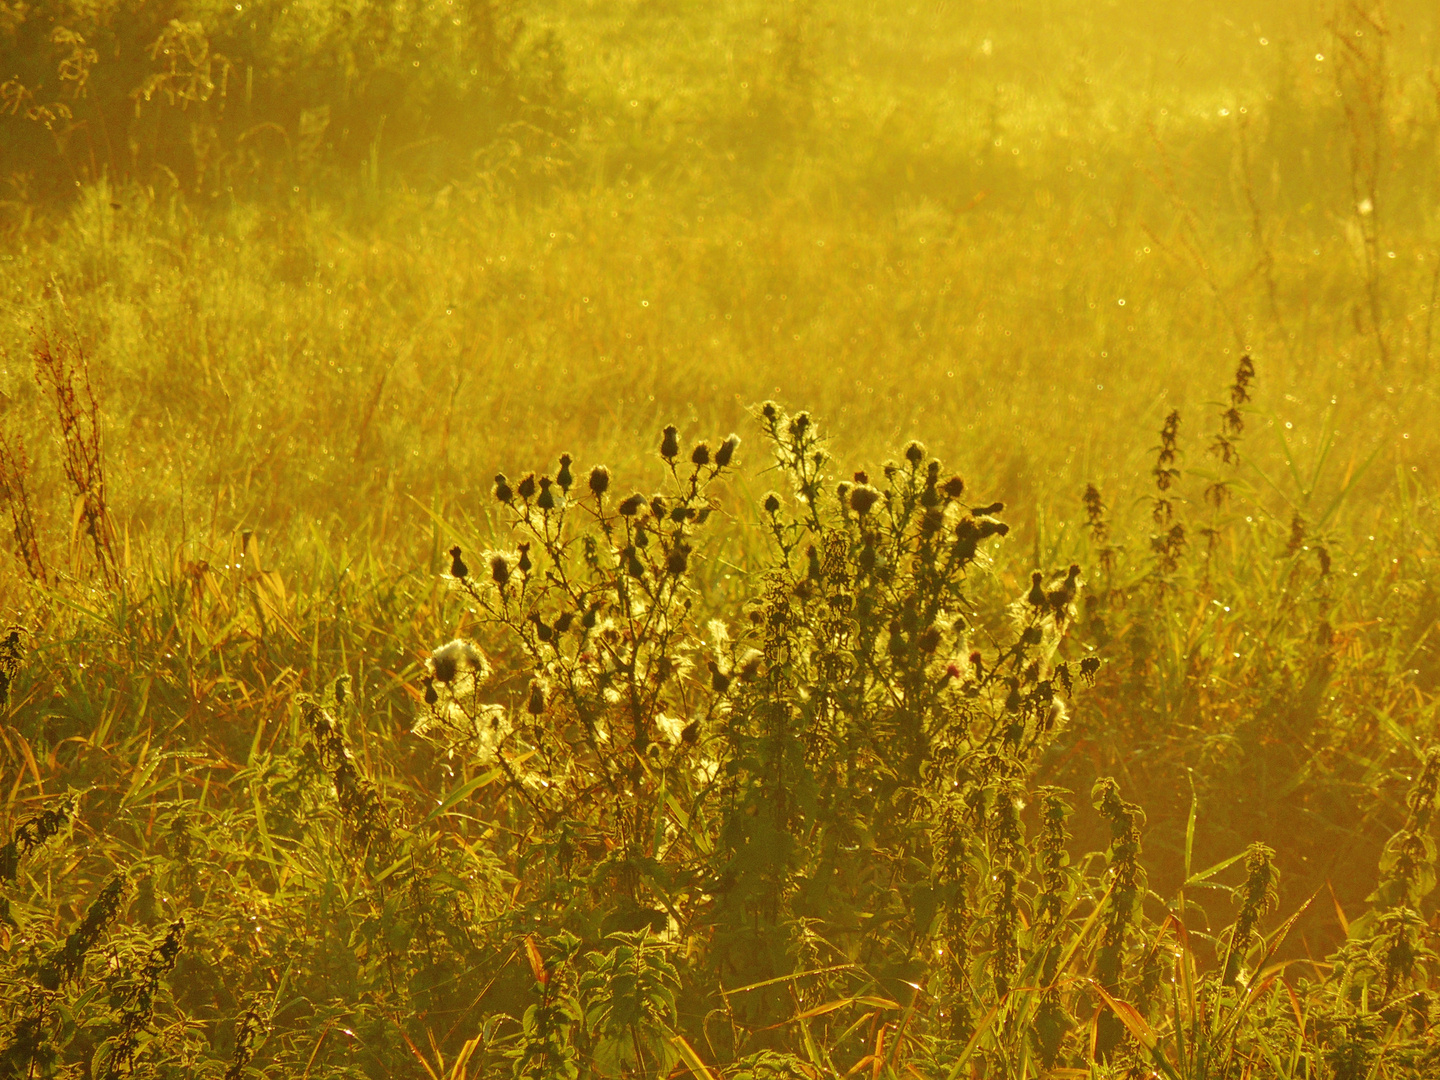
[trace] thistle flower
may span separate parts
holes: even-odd
[[[537,507],[543,511],[553,510],[556,505],[555,497],[551,489],[554,484],[552,478],[545,476],[539,479],[540,491],[537,500]]]
[[[958,499],[963,493],[965,485],[963,479],[958,475],[954,475],[945,481],[940,489],[947,499]]]
[[[1042,586],[1043,573],[1035,570],[1032,574],[1032,581],[1030,590],[1027,596],[1027,601],[1032,607],[1041,608],[1046,606],[1047,602],[1046,593]]]
[[[489,563],[492,580],[499,586],[503,587],[508,583],[511,572],[509,563],[505,555],[497,553],[490,557]]]
[[[462,549],[458,544],[449,548],[449,553],[452,557],[450,575],[457,580],[464,580],[468,575],[468,568],[462,558]]]
[[[708,442],[701,441],[694,446],[690,457],[691,463],[698,467],[702,467],[711,463],[712,455]]]
[[[520,498],[527,501],[535,495],[537,488],[536,478],[534,473],[527,473],[517,484],[516,491]]]
[[[861,516],[866,516],[882,497],[881,492],[872,486],[862,483],[853,488],[850,492],[849,497],[851,509]]]
[[[667,556],[667,570],[673,576],[679,577],[686,573],[688,566],[688,559],[691,552],[691,546],[681,540],[675,544]]]
[[[559,458],[560,467],[556,477],[556,481],[563,492],[567,494],[573,483],[573,475],[570,469],[573,459],[568,453],[562,453]]]
[[[926,451],[924,445],[916,440],[912,440],[904,449],[904,456],[909,463],[913,466],[918,466],[920,462],[924,459]]]
[[[766,512],[772,516],[779,512],[781,505],[778,495],[773,492],[769,492],[765,497],[763,503],[763,507]]]
[[[714,463],[719,468],[724,468],[730,465],[740,442],[738,435],[732,433],[722,442],[715,454]]]
[[[504,473],[497,473],[494,479],[494,495],[498,502],[508,505],[513,503],[514,494]]]
[[[667,425],[663,431],[660,449],[660,456],[668,462],[672,462],[679,452],[678,429],[673,425]]]
[[[589,490],[598,498],[603,496],[609,488],[610,478],[608,469],[603,465],[595,465],[589,475],[588,482]]]
[[[528,542],[522,542],[517,545],[519,555],[516,566],[519,571],[526,574],[532,569],[532,563],[529,557],[529,550],[532,545]]]
[[[625,517],[633,517],[646,502],[645,497],[638,492],[632,494],[624,499],[619,505],[618,509],[620,514]]]
[[[434,681],[444,684],[452,684],[461,674],[469,674],[480,680],[487,679],[491,671],[488,662],[475,643],[467,639],[456,639],[435,649],[427,661],[427,666]]]

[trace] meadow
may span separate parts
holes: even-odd
[[[1436,587],[1440,390],[1440,14],[1423,2],[836,3],[831,0],[373,0],[0,2],[0,615],[0,1076],[725,1078],[1418,1077],[1440,1068],[1433,808],[1440,785],[1440,587]]]

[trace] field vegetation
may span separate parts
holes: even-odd
[[[0,0],[0,969],[0,1077],[694,1077],[698,1080],[1419,1077],[1440,1071],[1440,953],[1433,812],[1440,787],[1440,429],[1440,11],[1414,0],[837,3],[833,0],[255,0]]]

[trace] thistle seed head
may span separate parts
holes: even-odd
[[[882,496],[879,490],[867,484],[859,484],[851,490],[849,496],[851,509],[862,517],[868,514]]]

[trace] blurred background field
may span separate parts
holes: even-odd
[[[1277,848],[1284,913],[1323,888],[1290,948],[1324,956],[1371,890],[1381,845],[1407,815],[1402,796],[1435,732],[1440,653],[1436,488],[1440,457],[1440,9],[1424,2],[912,3],[477,0],[25,3],[0,1],[0,400],[11,513],[25,498],[34,527],[0,556],[0,598],[32,642],[5,716],[4,779],[11,822],[69,784],[132,799],[131,775],[162,745],[218,784],[299,734],[292,695],[349,673],[363,706],[370,767],[423,788],[438,767],[408,735],[423,656],[464,623],[437,583],[450,544],[497,545],[492,476],[551,468],[561,452],[608,465],[623,488],[653,483],[660,428],[744,440],[717,537],[695,569],[702,602],[719,612],[743,590],[739,568],[765,547],[756,503],[771,485],[750,410],[765,398],[815,414],[842,472],[875,467],[913,437],[964,476],[975,500],[1004,499],[1012,531],[994,555],[1001,582],[1020,596],[1032,571],[1081,564],[1092,599],[1075,631],[1107,665],[1041,771],[1080,792],[1110,773],[1148,810],[1147,852],[1158,892],[1180,882],[1191,789],[1200,792],[1196,863],[1210,864],[1259,839]],[[84,352],[97,403],[115,566],[98,565],[36,350],[47,339],[57,355]],[[1242,355],[1255,362],[1236,466],[1212,452]],[[1159,432],[1172,411],[1180,416],[1176,486],[1156,493]],[[1187,539],[1167,571],[1165,537],[1153,499],[1170,496]],[[1088,484],[1104,498],[1104,535],[1080,500]],[[1104,825],[1080,816],[1076,836],[1100,844]]]

